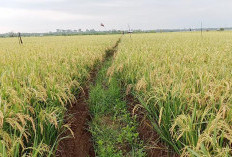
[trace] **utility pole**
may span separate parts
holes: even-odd
[[[18,36],[19,40],[19,44],[23,44],[22,38],[21,37],[21,33],[19,31]]]
[[[202,21],[201,23],[201,35],[202,37],[203,30],[202,25]]]
[[[131,29],[129,23],[128,26],[129,29],[128,32],[130,35],[130,39],[131,37],[131,35],[133,31]]]

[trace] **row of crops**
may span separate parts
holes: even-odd
[[[146,112],[147,117],[150,121],[151,127],[160,135],[160,140],[170,149],[183,156],[232,156],[232,150],[232,65],[232,32],[205,32],[202,37],[199,32],[183,32],[178,33],[135,34],[131,36],[124,34],[118,47],[117,52],[109,66],[108,70],[104,69],[110,77],[125,86],[124,91],[133,95],[141,103],[137,107],[143,108]],[[24,38],[24,45],[19,45],[17,38],[10,38],[0,39],[0,156],[8,157],[15,156],[54,156],[62,131],[70,129],[69,125],[63,121],[68,107],[78,99],[78,94],[90,76],[89,72],[93,69],[93,67],[104,59],[106,49],[113,46],[119,38],[119,35],[105,35],[103,36],[44,37],[36,37]],[[108,101],[106,86],[103,93],[95,92],[93,98],[97,97],[101,94]],[[116,88],[119,94],[123,90]],[[98,146],[100,151],[105,149]],[[98,139],[97,134],[93,138]],[[98,132],[103,132],[98,128]]]
[[[81,89],[82,84],[86,82],[86,80],[89,76],[89,71],[99,62],[103,59],[106,49],[113,46],[120,36],[87,36],[65,37],[58,37],[24,38],[24,45],[19,45],[17,38],[12,38],[0,39],[0,156],[6,157],[9,156],[53,156],[62,130],[69,129],[69,125],[64,123],[64,116],[68,106],[74,102],[78,93]]]
[[[126,90],[131,92],[140,102],[142,107],[145,109],[153,127],[160,136],[161,140],[178,153],[184,156],[230,156],[232,153],[231,149],[232,137],[232,68],[232,36],[231,32],[208,32],[203,34],[186,32],[187,33],[164,33],[154,34],[132,35],[132,38],[125,36],[119,45],[117,55],[113,64],[110,68],[110,75],[115,76],[123,82],[126,86]]]

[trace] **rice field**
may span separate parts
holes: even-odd
[[[25,45],[18,45],[18,38],[5,38],[0,39],[0,156],[6,157],[17,156],[53,156],[60,138],[59,137],[62,131],[70,128],[68,124],[64,122],[64,116],[68,106],[69,106],[77,99],[76,95],[81,91],[82,86],[89,77],[89,72],[97,63],[102,61],[106,49],[113,46],[119,37],[117,36],[87,36],[65,37],[35,37],[23,38]]]
[[[120,35],[75,36],[69,37],[33,37],[23,38],[25,45],[18,45],[18,38],[0,38],[0,156],[6,157],[31,156],[55,156],[59,142],[63,139],[62,133],[68,130],[70,134],[74,134],[71,125],[66,120],[68,108],[77,101],[79,94],[90,79],[90,73],[97,65],[101,65],[99,72],[89,90],[90,96],[88,101],[93,120],[88,122],[92,136],[96,156],[149,156],[146,152],[147,146],[141,139],[138,131],[139,121],[130,114],[125,96],[131,94],[138,102],[133,111],[141,109],[146,112],[144,116],[150,121],[149,126],[160,136],[156,140],[164,145],[166,150],[172,150],[176,156],[214,156],[219,157],[232,156],[232,46],[232,32],[226,31],[224,32],[204,32],[202,37],[200,32],[158,33],[123,35],[119,41]],[[110,56],[106,55],[110,47],[114,52]],[[114,46],[117,41],[117,47]]]
[[[160,136],[161,140],[178,153],[184,156],[232,156],[231,148],[232,138],[232,85],[232,36],[231,32],[204,32],[203,36],[197,32],[184,32],[182,33],[163,33],[153,34],[133,35],[131,39],[129,36],[124,37],[118,49],[117,55],[113,64],[109,70],[109,74],[116,77],[126,84],[126,91],[131,93],[141,101],[138,107],[145,108],[153,127]]]

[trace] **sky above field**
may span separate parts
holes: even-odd
[[[86,29],[105,30],[100,27],[100,23],[104,23],[107,30],[108,29],[121,29],[128,30],[128,23],[132,29],[140,29],[147,30],[145,29],[188,28],[199,28],[202,20],[204,27],[232,27],[232,0],[152,0],[0,0],[0,33],[12,31],[17,32],[43,32],[54,31],[57,29]]]

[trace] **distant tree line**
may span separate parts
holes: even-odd
[[[127,30],[115,30],[117,29],[102,31],[97,31],[94,29],[87,29],[83,31],[82,29],[75,30],[67,29],[66,30],[62,29],[56,29],[56,31],[52,32],[52,31],[45,33],[21,33],[21,35],[25,37],[26,36],[64,36],[81,35],[96,35],[113,34],[118,34],[127,33]],[[9,32],[8,33],[0,34],[0,37],[17,37],[19,33]],[[141,33],[152,32],[156,32],[154,31],[144,31],[139,29],[137,30],[133,30],[133,33]]]
[[[126,33],[129,31],[127,30],[114,30],[116,29],[111,30],[101,31],[97,31],[94,29],[88,29],[84,30],[80,29],[75,30],[69,29],[56,29],[56,31],[52,32],[52,31],[45,33],[21,33],[21,35],[25,37],[28,36],[63,36],[82,35],[95,35],[114,34],[121,34]],[[133,33],[153,33],[172,32],[178,32],[197,31],[201,31],[201,28],[186,28],[184,29],[165,29],[147,30],[142,30],[140,29],[132,30]],[[203,31],[217,31],[232,30],[232,28],[203,28]],[[17,37],[18,35],[18,33],[12,32],[7,32],[9,33],[0,34],[0,37]]]

